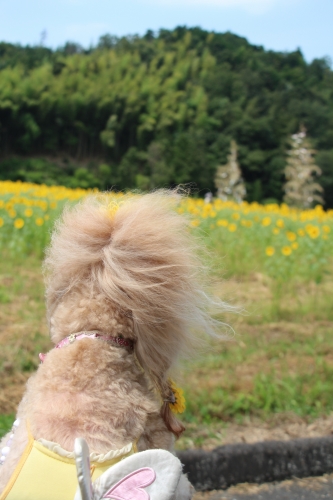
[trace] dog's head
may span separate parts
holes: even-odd
[[[127,197],[120,201],[118,208],[110,207],[110,198],[106,195],[90,196],[74,207],[65,210],[55,229],[45,262],[47,281],[46,293],[48,316],[52,340],[56,343],[69,334],[84,330],[99,330],[113,335],[117,334],[134,340],[136,356],[143,368],[156,384],[164,400],[170,396],[168,373],[180,357],[192,347],[197,333],[212,332],[212,324],[207,313],[207,296],[204,292],[199,278],[202,265],[197,255],[197,244],[189,232],[187,218],[178,214],[176,208],[177,200],[172,192],[159,191],[148,195]]]

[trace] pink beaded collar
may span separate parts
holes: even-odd
[[[128,339],[121,337],[117,337],[109,335],[104,335],[97,331],[91,331],[87,332],[85,331],[74,334],[71,334],[60,341],[55,347],[57,349],[68,346],[77,340],[80,340],[85,338],[96,339],[101,340],[113,345],[120,347],[128,348],[129,350],[133,350],[134,345],[134,341],[132,339]],[[39,356],[40,361],[43,362],[47,354],[40,353]]]
[[[89,332],[83,331],[85,332],[80,332],[75,334],[71,334],[59,342],[56,346],[56,348],[61,348],[67,346],[71,344],[75,341],[85,338],[97,339],[106,341],[118,346],[133,349],[133,340],[129,339],[126,339],[122,337],[116,337],[108,335],[104,335],[97,331],[93,331]]]

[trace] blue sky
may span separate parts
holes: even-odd
[[[143,34],[149,29],[156,31],[161,28],[171,29],[178,25],[199,26],[205,29],[220,32],[229,31],[247,38],[250,43],[261,45],[268,49],[283,51],[290,51],[300,47],[305,57],[309,61],[316,57],[328,56],[333,60],[333,0],[0,0],[0,40],[24,44],[39,44],[42,30],[46,30],[47,34],[45,45],[55,47],[62,45],[68,40],[75,41],[86,47],[97,42],[100,35],[107,33],[118,35],[135,34]]]

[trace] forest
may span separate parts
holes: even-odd
[[[40,46],[24,46],[0,42],[0,179],[18,180],[72,187],[87,187],[148,190],[157,187],[191,183],[200,197],[209,190],[215,192],[214,178],[217,167],[225,163],[233,139],[238,147],[238,159],[246,185],[247,201],[281,201],[283,197],[284,171],[291,136],[303,126],[316,152],[315,161],[322,171],[318,181],[324,189],[325,208],[333,207],[333,74],[330,61],[324,58],[307,63],[300,50],[287,53],[269,51],[260,46],[251,45],[246,39],[231,33],[215,33],[196,28],[179,27],[173,30],[148,31],[144,36],[119,37],[103,35],[96,46],[86,49],[73,42],[55,50]]]

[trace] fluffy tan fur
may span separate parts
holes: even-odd
[[[116,212],[110,209],[106,196],[91,196],[73,208],[67,209],[56,226],[45,262],[47,312],[51,338],[55,344],[71,333],[95,330],[108,334],[130,338],[136,343],[133,351],[112,346],[100,340],[83,339],[61,349],[52,349],[34,376],[29,380],[26,393],[19,407],[18,414],[22,421],[28,421],[35,439],[42,438],[59,443],[63,448],[72,451],[75,437],[81,436],[86,439],[91,450],[102,454],[137,440],[139,449],[160,448],[173,450],[173,434],[179,435],[183,428],[171,413],[166,399],[170,398],[169,373],[180,357],[192,347],[197,334],[212,333],[215,328],[206,311],[210,304],[200,280],[201,263],[197,256],[197,247],[188,230],[188,221],[174,210],[175,194],[160,191],[143,196],[134,196],[125,200]],[[0,492],[5,486],[28,439],[22,425],[14,439],[12,452],[0,470]]]

